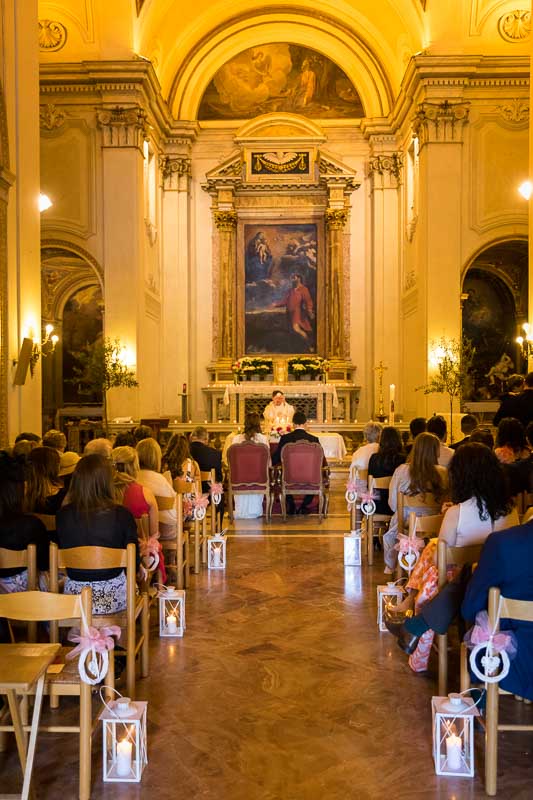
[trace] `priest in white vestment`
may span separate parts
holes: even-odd
[[[283,392],[279,390],[275,390],[272,396],[272,400],[266,407],[263,413],[265,421],[265,429],[267,432],[278,427],[286,427],[292,424],[293,415],[295,410],[294,407],[286,402]]]

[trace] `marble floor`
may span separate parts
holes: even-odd
[[[138,684],[138,697],[149,701],[149,762],[140,785],[101,783],[101,735],[99,729],[93,743],[93,798],[189,798],[211,800],[375,800],[379,798],[465,800],[485,797],[482,780],[483,746],[482,733],[475,734],[477,775],[473,780],[436,777],[432,763],[430,698],[435,690],[435,663],[428,675],[413,675],[390,633],[379,633],[375,620],[375,587],[383,578],[380,554],[373,568],[343,568],[343,535],[347,522],[339,490],[329,519],[319,525],[316,517],[294,517],[285,526],[276,519],[268,526],[246,521],[236,523],[228,541],[228,567],[224,573],[201,572],[187,594],[187,632],[182,640],[159,640],[154,613],[150,677]],[[77,737],[43,734],[39,740],[34,776],[35,798],[77,797]],[[533,797],[533,733],[500,735],[499,797],[520,800]],[[0,756],[1,791],[16,791],[18,779],[17,761],[12,747]],[[533,722],[533,709],[506,697],[512,718]],[[68,701],[55,714],[69,714]]]

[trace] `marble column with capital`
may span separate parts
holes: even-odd
[[[216,346],[216,353],[218,361],[231,361],[237,356],[236,349],[236,236],[237,214],[233,209],[219,209],[213,212],[214,221],[218,232],[218,322]]]
[[[342,360],[346,357],[345,346],[344,304],[344,272],[343,241],[344,231],[349,215],[349,209],[330,207],[326,210],[325,217],[327,232],[327,277],[326,284],[328,288],[326,295],[326,357],[331,360]]]

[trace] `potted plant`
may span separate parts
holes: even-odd
[[[264,380],[267,375],[273,373],[273,363],[271,358],[246,356],[239,359],[232,365],[232,369],[236,383],[239,379],[250,380]]]
[[[288,359],[288,373],[293,376],[295,380],[318,380],[327,373],[330,364],[324,359],[318,356],[300,356]]]

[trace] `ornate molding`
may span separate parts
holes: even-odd
[[[237,224],[238,216],[235,211],[227,210],[229,211],[214,211],[213,214],[215,224],[218,230],[222,232],[225,231],[230,232],[235,230]]]
[[[348,220],[349,214],[348,209],[334,209],[328,208],[325,213],[325,219],[328,229],[333,230],[343,230]]]
[[[519,9],[506,13],[499,18],[497,26],[499,35],[506,41],[513,43],[521,42],[529,37],[531,30],[531,11],[526,9]]]
[[[395,178],[398,184],[401,184],[401,179],[403,164],[402,154],[399,152],[394,152],[390,154],[383,154],[377,155],[370,159],[369,164],[369,175],[376,173],[383,175],[386,173]]]
[[[507,103],[497,106],[497,108],[501,116],[508,122],[516,124],[524,123],[529,120],[530,112],[530,105],[529,100],[525,99],[515,98],[508,101]]]
[[[65,46],[67,39],[67,29],[62,23],[48,19],[38,20],[38,38],[39,50],[47,52],[57,52]]]
[[[414,270],[410,270],[405,276],[404,283],[404,292],[407,292],[411,290],[416,286],[417,282],[417,278]]]
[[[117,106],[112,109],[97,110],[97,122],[102,130],[103,136],[102,146],[115,148],[126,147],[135,147],[142,149],[143,143],[149,136],[149,127],[146,117],[146,112],[139,106],[127,108]]]
[[[62,126],[66,118],[65,113],[57,108],[54,104],[44,104],[40,106],[40,112],[39,116],[41,129],[51,131]]]
[[[187,188],[188,179],[191,175],[191,157],[180,155],[164,155],[160,157],[159,165],[161,171],[162,185],[164,190],[178,190],[185,177],[185,186],[182,188]]]
[[[469,102],[451,102],[447,100],[439,103],[425,102],[418,104],[413,124],[414,133],[418,136],[421,146],[428,143],[441,143],[460,142],[464,125],[468,122],[469,108]]]

